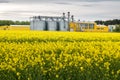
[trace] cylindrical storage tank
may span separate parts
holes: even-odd
[[[34,25],[34,20],[31,20],[30,23],[30,30],[35,30],[33,29]]]
[[[47,22],[48,26],[48,30],[52,31],[56,31],[57,29],[57,22],[55,21],[49,21]]]
[[[34,19],[33,24],[33,30],[37,30],[37,21],[38,20]]]
[[[36,20],[35,23],[35,30],[39,30],[39,20]]]
[[[45,26],[45,21],[37,20],[35,20],[34,23],[34,30],[44,30]]]
[[[66,22],[63,21],[61,21],[59,22],[60,30],[61,31],[68,31],[68,22],[64,21]]]
[[[44,30],[45,28],[45,21],[41,21],[39,20],[37,24],[39,24],[37,26],[37,30]]]

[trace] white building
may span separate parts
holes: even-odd
[[[113,32],[114,29],[116,29],[116,25],[108,25],[109,31],[112,32]]]

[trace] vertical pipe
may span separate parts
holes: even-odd
[[[70,31],[70,24],[69,26],[70,22],[70,12],[68,12],[68,31]]]
[[[38,18],[41,22],[41,17],[39,16],[38,17]]]
[[[35,16],[33,16],[33,29],[34,31],[36,26],[35,25]]]
[[[29,18],[30,26],[30,31],[31,29],[31,17]]]
[[[74,22],[74,15],[72,15],[71,18],[72,18],[72,22]]]
[[[65,23],[65,13],[63,13],[63,16],[64,28],[66,28]]]
[[[65,18],[65,13],[63,13],[63,18]]]

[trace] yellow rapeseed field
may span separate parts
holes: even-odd
[[[56,32],[36,31],[0,31],[0,80],[119,80],[120,78],[120,33],[92,33],[86,32],[88,33],[82,32]]]
[[[0,30],[21,30],[21,31],[25,30],[26,32],[26,30],[30,30],[30,26],[28,24],[27,26],[21,25],[12,25],[14,26],[10,25],[12,26],[0,26]]]

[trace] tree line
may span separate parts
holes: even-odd
[[[120,19],[115,19],[111,20],[105,20],[107,21],[100,20],[94,21],[98,24],[100,24],[103,25],[101,24],[108,25],[120,25]]]
[[[28,21],[18,21],[6,20],[0,20],[0,26],[4,26],[17,25],[30,25],[30,22]]]
[[[19,21],[5,20],[0,20],[0,26],[9,25],[7,26],[12,25],[30,25],[30,22],[28,21]],[[114,19],[112,20],[108,20],[104,21],[102,20],[98,20],[94,21],[98,24],[100,24],[103,25],[101,24],[108,25],[120,25],[120,19]]]

